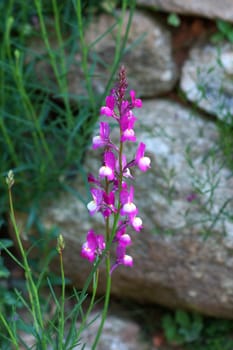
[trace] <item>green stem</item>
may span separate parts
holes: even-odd
[[[38,116],[36,114],[33,106],[27,93],[25,89],[20,63],[20,55],[19,51],[16,51],[15,54],[16,58],[15,71],[15,78],[16,84],[18,88],[19,93],[22,98],[22,101],[28,118],[35,126],[35,131],[32,132],[33,137],[35,145],[37,149],[37,152],[41,153],[40,144],[38,140],[38,135],[41,142],[41,144],[45,151],[48,157],[50,162],[52,162],[52,165],[55,165],[55,163],[51,152],[50,151],[48,144],[46,140],[43,132],[40,125]]]
[[[94,342],[92,346],[92,350],[96,349],[96,347],[99,341],[104,325],[106,319],[109,306],[110,297],[111,291],[111,276],[110,272],[111,264],[111,257],[110,250],[109,248],[106,252],[106,283],[105,298],[104,305],[102,313],[101,320],[96,336]],[[109,217],[107,217],[105,221],[105,239],[107,243],[107,246],[111,238],[110,233],[110,226]],[[105,193],[109,194],[109,181],[106,177],[105,184]],[[109,247],[110,248],[111,244]]]
[[[65,303],[65,278],[63,260],[62,249],[60,249],[59,254],[60,260],[61,278],[62,282],[61,291],[61,300],[60,307],[59,326],[59,335],[58,350],[63,350],[64,331],[65,323],[64,311]]]
[[[20,164],[20,160],[19,162],[18,157],[13,144],[10,137],[9,136],[7,128],[4,121],[4,117],[3,114],[0,118],[0,128],[2,132],[4,140],[5,140],[6,146],[8,146],[9,152],[14,163],[14,166],[16,167]],[[5,84],[1,85],[4,86],[4,85]],[[3,88],[2,90],[4,90]]]
[[[12,10],[12,2],[11,0],[6,15],[7,20],[6,21],[6,29],[4,34],[3,41],[1,48],[0,47],[1,53],[1,58],[2,62],[6,61],[6,54],[7,52],[9,57],[10,47],[10,33],[13,23],[13,18],[9,16]],[[17,154],[15,150],[14,144],[9,136],[7,128],[5,122],[5,117],[3,113],[0,118],[0,128],[2,132],[4,140],[8,149],[15,166],[17,167],[19,164],[19,162]],[[2,111],[4,111],[5,101],[5,90],[3,87],[0,92],[0,104],[2,108]],[[4,69],[0,69],[0,82],[2,87],[6,86],[5,81],[5,73]]]
[[[56,0],[52,0],[54,14],[55,22],[55,29],[57,37],[59,48],[60,51],[61,49],[61,53],[59,54],[60,66],[61,71],[59,77],[59,86],[61,90],[63,96],[65,107],[67,112],[68,124],[71,129],[73,126],[73,115],[70,106],[68,94],[67,70],[66,68],[65,57],[64,44],[62,36],[61,31],[60,19],[59,12]]]
[[[57,6],[56,0],[52,2],[53,6],[55,21],[55,28],[58,41],[59,47],[62,52],[59,58],[61,63],[61,73],[56,60],[56,56],[51,47],[48,34],[46,27],[42,10],[41,0],[35,0],[35,3],[39,19],[42,37],[49,56],[50,60],[57,82],[62,95],[67,113],[67,122],[70,129],[73,127],[73,122],[72,113],[69,102],[68,97],[68,89],[66,77],[66,69],[64,59],[65,56],[63,48],[63,42],[60,29],[59,18],[59,14]]]
[[[84,33],[84,27],[83,22],[82,11],[81,0],[77,0],[77,5],[75,6],[78,23],[79,34],[81,51],[82,52],[81,63],[83,71],[85,78],[88,95],[92,109],[93,113],[95,111],[96,107],[95,97],[93,93],[93,90],[91,81],[91,77],[88,70],[88,48],[86,44]]]
[[[8,321],[5,318],[2,314],[1,312],[0,314],[0,318],[7,331],[9,335],[15,350],[19,350],[20,349],[17,339],[16,335],[13,333]]]
[[[99,278],[99,270],[97,269],[93,276],[93,287],[91,300],[88,308],[86,312],[85,311],[85,316],[83,317],[82,322],[76,335],[76,343],[79,339],[80,335],[85,327],[87,323],[87,320],[93,308],[97,291],[98,284]]]
[[[111,291],[111,277],[110,272],[111,264],[110,257],[110,253],[108,250],[106,258],[106,279],[107,277],[106,286],[105,297],[104,306],[103,308],[101,322],[99,327],[93,344],[91,349],[94,350],[95,350],[97,346],[101,335],[103,330],[104,324],[106,319],[109,306],[110,297]]]
[[[47,350],[46,342],[44,336],[44,326],[39,298],[38,291],[32,277],[31,269],[28,263],[27,256],[25,253],[24,249],[18,228],[15,217],[12,196],[10,186],[9,189],[9,197],[10,211],[10,215],[13,227],[15,232],[16,238],[17,243],[23,260],[23,267],[24,265],[26,283],[29,296],[32,313],[36,332],[39,336],[41,333],[41,350]]]

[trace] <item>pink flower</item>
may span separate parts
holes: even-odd
[[[90,230],[87,234],[86,242],[82,245],[81,254],[82,257],[85,258],[91,262],[93,262],[97,256],[101,255],[103,251],[105,248],[104,236],[102,235],[96,235],[94,231],[92,230]]]
[[[122,134],[121,140],[122,142],[129,141],[135,142],[136,140],[136,138],[134,130],[132,128],[128,128],[124,130]]]
[[[95,177],[94,178],[93,174],[89,173],[88,176],[88,181],[89,183],[93,183],[99,186],[101,185],[100,181]]]
[[[125,246],[127,246],[131,244],[132,243],[131,238],[128,234],[124,233],[126,234],[121,235],[119,239],[119,244]]]
[[[134,196],[134,190],[133,186],[130,187],[130,191],[129,194],[127,190],[122,190],[121,193],[121,200],[122,206],[121,211],[121,215],[126,215],[130,216],[132,215],[136,215],[137,211],[138,211],[136,206],[133,202]]]
[[[151,161],[149,157],[145,157],[144,154],[146,145],[145,144],[141,142],[139,145],[138,150],[137,148],[136,154],[135,161],[141,171],[145,172],[146,171],[150,168],[150,165]]]
[[[136,99],[136,95],[134,90],[131,90],[130,93],[132,105],[133,107],[140,108],[142,107],[142,103],[141,99]]]
[[[136,138],[134,130],[133,130],[136,119],[131,110],[127,110],[129,111],[125,111],[125,113],[121,115],[121,117],[119,121],[121,132],[122,132],[121,139],[122,142],[128,141],[132,141],[132,142],[136,141]]]
[[[114,96],[111,95],[106,97],[106,106],[101,107],[100,111],[100,115],[104,115],[108,117],[113,117],[114,115],[115,100]]]
[[[134,229],[134,230],[138,232],[143,228],[142,220],[139,216],[138,218],[135,214],[135,216],[130,217],[130,221],[131,225]]]
[[[100,207],[102,203],[103,195],[103,191],[101,189],[93,188],[90,190],[93,198],[93,200],[88,203],[87,206],[88,209],[90,213],[90,215],[94,215],[98,210],[99,212]]]
[[[136,118],[132,115],[131,117],[127,116],[121,119],[120,123],[121,131],[122,131],[121,140],[122,142],[129,141],[135,142],[136,140],[136,138],[135,133],[133,129],[135,122]],[[131,115],[131,113],[127,113],[130,115]]]
[[[193,192],[191,192],[186,198],[186,199],[188,202],[192,202],[196,200],[198,196],[197,197],[197,193]]]
[[[97,148],[106,146],[110,144],[110,137],[109,139],[110,132],[110,128],[108,123],[106,122],[100,122],[100,135],[93,137],[92,143],[92,147],[93,149],[97,149]]]
[[[127,160],[125,155],[123,154],[122,153],[122,157],[121,161],[123,176],[126,178],[133,178],[133,177],[128,166]],[[119,159],[117,159],[116,165],[116,169],[119,173],[120,172],[120,168]]]
[[[99,174],[101,178],[106,177],[109,181],[113,180],[115,176],[114,172],[115,168],[115,157],[114,153],[110,151],[106,151],[104,155],[104,164],[99,170]]]
[[[112,267],[110,273],[112,273],[118,266],[122,264],[126,266],[132,267],[133,265],[133,258],[129,255],[126,254],[126,248],[127,246],[123,244],[119,243],[116,249],[116,262]]]
[[[106,193],[104,191],[103,196],[103,208],[102,213],[104,217],[105,218],[110,216],[111,214],[116,212],[117,210],[114,205],[115,199],[115,197],[114,192]]]

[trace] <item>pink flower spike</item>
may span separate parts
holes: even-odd
[[[99,169],[99,173],[100,177],[108,177],[106,178],[110,181],[113,180],[115,176],[114,172],[115,168],[115,157],[114,153],[110,151],[106,151],[104,155],[104,163],[106,164]]]
[[[146,157],[144,156],[145,148],[146,147],[144,143],[141,142],[139,145],[139,146],[136,153],[135,161],[137,164],[140,170],[144,172],[148,170],[150,167],[150,165],[151,161],[149,157]]]
[[[140,108],[142,107],[142,103],[141,99],[136,99],[136,94],[134,90],[131,90],[130,92],[131,100],[133,107]]]

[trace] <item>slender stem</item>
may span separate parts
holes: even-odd
[[[2,131],[3,136],[4,140],[5,141],[7,146],[8,146],[9,152],[11,156],[15,166],[17,167],[20,163],[20,162],[18,159],[17,153],[16,153],[14,145],[10,137],[9,136],[7,128],[5,124],[4,118],[3,114],[0,118],[0,128]],[[4,86],[4,83],[1,85]],[[2,90],[4,90],[3,88]]]
[[[64,44],[61,32],[60,17],[58,8],[56,0],[52,0],[53,9],[54,13],[55,25],[55,29],[58,42],[59,50],[60,50],[59,55],[60,68],[61,72],[57,78],[58,80],[59,86],[63,95],[64,102],[67,113],[67,118],[69,127],[72,128],[73,124],[73,116],[70,105],[68,93],[68,88],[66,66],[65,59]],[[51,54],[53,55],[52,51],[50,51],[50,56]]]
[[[60,262],[61,278],[62,282],[61,291],[60,313],[59,322],[59,335],[58,350],[63,350],[64,331],[65,321],[64,316],[65,298],[65,278],[63,260],[62,249],[60,249],[59,252]]]
[[[92,346],[92,350],[96,349],[96,347],[99,341],[104,325],[107,315],[109,305],[111,290],[111,276],[110,272],[111,266],[111,257],[110,250],[109,248],[106,252],[106,283],[105,298],[104,305],[102,313],[101,320],[96,336],[94,342]],[[109,242],[111,238],[110,233],[110,225],[109,218],[108,216],[105,220],[105,239],[107,243]],[[108,194],[109,192],[109,186],[110,184],[108,179],[106,177],[105,182],[105,193]]]
[[[41,309],[39,298],[38,291],[32,277],[31,269],[28,263],[27,256],[25,253],[24,249],[16,221],[14,211],[12,196],[11,192],[11,188],[9,186],[9,197],[10,211],[10,215],[12,223],[15,233],[17,242],[23,261],[23,266],[24,266],[27,289],[29,296],[32,313],[36,331],[37,335],[41,335],[41,350],[47,350],[47,348],[43,330],[44,330],[44,326]]]
[[[106,241],[108,244],[106,255],[106,284],[105,299],[100,326],[99,326],[96,337],[92,346],[92,350],[95,350],[98,343],[103,330],[104,324],[106,319],[109,306],[110,297],[111,291],[111,273],[110,275],[111,267],[111,260],[110,251],[108,247],[110,248],[116,232],[119,218],[120,208],[121,204],[120,203],[120,194],[122,186],[123,176],[122,158],[123,150],[123,142],[120,141],[119,154],[119,196],[117,213],[114,216],[114,220],[111,233],[110,235],[109,219],[107,216],[105,225],[106,227]],[[109,186],[109,182],[106,178],[105,191],[108,194]],[[121,134],[120,137],[121,140]]]
[[[76,335],[76,343],[79,339],[79,337],[86,325],[88,317],[89,317],[91,311],[92,311],[94,304],[97,291],[98,284],[99,278],[99,269],[97,269],[93,276],[93,287],[91,300],[88,308],[86,312],[85,311],[85,316],[83,317],[82,322]]]
[[[91,349],[94,350],[95,350],[98,344],[104,325],[107,315],[109,305],[111,290],[111,277],[110,272],[111,264],[109,251],[107,252],[106,261],[106,276],[107,280],[106,283],[105,300],[103,309],[102,314],[101,322],[97,332],[97,334]]]
[[[39,122],[39,118],[37,116],[34,108],[25,88],[23,78],[21,66],[20,62],[19,51],[16,51],[15,77],[15,81],[18,88],[19,93],[22,98],[23,105],[25,106],[25,110],[29,120],[33,122],[36,131],[33,131],[32,133],[34,140],[35,145],[37,148],[37,152],[40,153],[41,151],[40,147],[40,143],[38,141],[38,135],[41,142],[41,144],[45,151],[48,157],[50,162],[52,162],[52,165],[55,165],[54,159],[52,154],[50,150],[44,134],[42,130]]]
[[[55,19],[55,28],[59,46],[61,51],[62,49],[61,57],[59,57],[61,62],[62,71],[60,74],[58,63],[57,65],[56,56],[51,47],[48,34],[46,27],[44,18],[42,10],[42,5],[40,0],[34,0],[36,7],[40,25],[42,37],[49,56],[50,60],[57,82],[63,98],[64,98],[64,102],[67,113],[67,121],[70,128],[72,128],[73,124],[72,112],[70,106],[68,98],[68,92],[65,67],[64,57],[63,42],[60,29],[59,18],[59,14],[57,6],[56,0],[52,1]]]
[[[12,1],[10,1],[10,2],[7,13],[6,14],[6,28],[5,33],[3,37],[3,42],[0,49],[1,53],[1,58],[2,62],[6,61],[6,54],[7,52],[9,57],[10,37],[10,33],[13,23],[13,18],[9,16],[12,10]],[[14,144],[9,136],[6,124],[5,123],[5,117],[3,113],[0,118],[0,128],[2,131],[4,140],[7,146],[8,146],[9,152],[13,161],[15,166],[18,166],[19,164],[20,163],[15,149]],[[0,104],[2,108],[2,111],[4,111],[4,106],[6,102],[5,99],[5,95],[6,93],[4,88],[3,88],[2,88],[0,92]],[[5,73],[4,69],[0,69],[0,84],[2,87],[6,86],[5,77]]]
[[[20,349],[19,346],[16,336],[12,331],[12,329],[9,324],[5,318],[2,314],[1,312],[0,314],[0,318],[7,331],[9,335],[13,345],[16,350]]]
[[[82,11],[81,0],[77,0],[77,4],[76,7],[75,5],[78,24],[80,42],[81,52],[82,52],[81,63],[85,78],[88,95],[91,107],[92,107],[92,111],[95,111],[96,107],[95,96],[94,97],[90,74],[88,70],[88,48],[85,40],[84,33],[84,27],[83,22]]]

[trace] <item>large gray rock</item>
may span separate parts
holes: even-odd
[[[177,80],[177,72],[176,65],[172,57],[171,38],[170,31],[155,18],[141,11],[135,11],[130,28],[126,45],[126,50],[122,58],[121,63],[126,65],[128,73],[129,83],[132,89],[135,89],[140,96],[147,97],[154,96],[171,90]],[[106,76],[110,76],[110,70],[113,64],[116,47],[117,32],[119,31],[119,26],[113,16],[106,14],[101,14],[100,16],[94,17],[91,23],[87,26],[85,34],[85,44],[90,47],[88,59],[89,63],[91,79],[91,83],[95,93],[104,93],[106,86]],[[26,60],[28,63],[37,56],[35,68],[38,78],[45,82],[47,89],[49,86],[55,95],[58,91],[56,81],[53,70],[46,56],[46,48],[41,40],[34,38],[28,45],[30,50]],[[70,96],[72,98],[79,95],[86,95],[85,84],[85,79],[81,67],[81,52],[71,53],[65,50],[67,68],[66,72]],[[60,50],[52,26],[49,30],[49,36],[52,48],[60,55]],[[120,42],[123,42],[129,17],[128,11],[126,15],[123,19],[123,25]]]
[[[233,225],[232,218],[233,180],[232,173],[224,166],[223,157],[218,147],[218,133],[214,123],[204,119],[177,104],[163,100],[146,101],[138,116],[138,140],[147,142],[147,152],[152,158],[152,168],[145,174],[138,174],[135,178],[135,199],[144,222],[144,229],[142,233],[132,235],[134,243],[129,251],[136,263],[132,269],[121,266],[114,271],[113,276],[112,293],[121,298],[127,297],[142,302],[158,303],[172,307],[180,307],[199,311],[205,314],[224,317],[233,317]],[[42,222],[49,228],[54,225],[59,226],[66,242],[64,257],[66,274],[77,287],[82,287],[90,270],[90,263],[80,258],[80,249],[88,230],[93,227],[97,233],[103,233],[103,225],[101,217],[97,214],[91,218],[84,204],[68,193],[63,193],[42,210],[41,215]],[[98,156],[100,152],[89,151],[86,156],[85,164],[86,170],[96,173],[100,165]],[[84,182],[79,179],[73,184],[88,202],[89,192]],[[104,292],[104,278],[100,278],[100,293]],[[104,276],[104,267],[101,266],[100,276]],[[133,148],[128,151],[134,154]]]
[[[230,0],[225,0],[221,1],[217,0],[184,0],[138,0],[136,5],[142,5],[148,7],[153,7],[157,9],[155,10],[160,10],[169,12],[173,12],[181,14],[194,15],[202,16],[214,19],[222,19],[228,21],[233,22],[233,2]]]
[[[175,63],[172,57],[171,40],[171,36],[166,26],[162,25],[158,18],[150,16],[149,14],[141,11],[134,11],[126,45],[126,51],[122,58],[121,63],[127,67],[127,73],[130,87],[136,90],[139,96],[148,97],[154,96],[171,90],[177,79],[177,72]],[[96,43],[90,53],[90,57],[94,57],[91,63],[96,64],[96,70],[93,76],[92,81],[96,91],[103,92],[105,88],[106,76],[110,72],[105,67],[112,67],[113,60],[116,48],[116,38],[118,34],[119,28],[114,26],[115,20],[111,15],[103,14],[98,17],[95,17],[85,33],[85,39],[88,44]],[[129,12],[123,19],[123,26],[121,34],[121,39],[122,43],[126,32],[129,16]],[[73,74],[72,86],[79,86],[79,77]],[[106,65],[95,62],[96,54]],[[97,40],[102,36],[102,40]]]
[[[218,44],[220,45],[205,44],[194,47],[190,52],[190,54],[182,69],[182,73],[180,85],[189,100],[195,102],[197,106],[223,120],[233,124],[233,120],[232,116],[233,112],[233,82],[232,78],[233,74],[233,45],[229,43]]]

